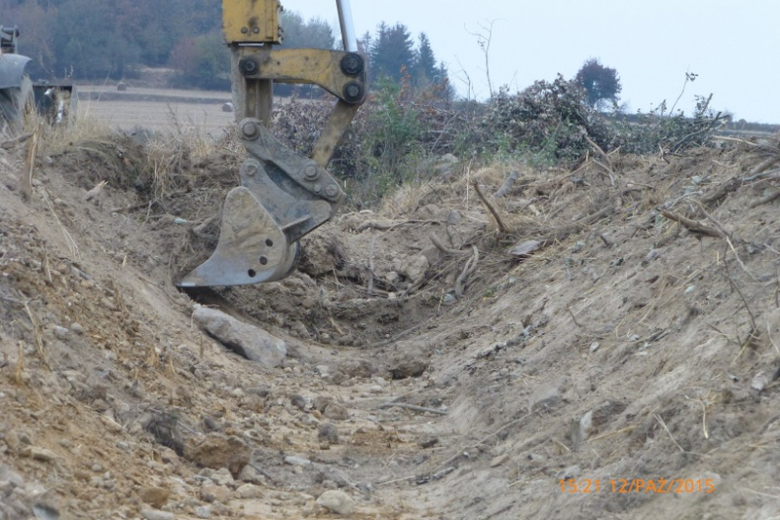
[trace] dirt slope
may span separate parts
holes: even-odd
[[[776,191],[771,169],[758,177],[756,168],[779,153],[776,140],[763,146],[728,143],[719,150],[697,150],[683,157],[603,157],[572,172],[519,170],[520,178],[505,197],[491,199],[512,165],[473,171],[455,169],[447,179],[403,190],[378,213],[343,214],[307,238],[299,273],[280,283],[187,294],[175,290],[171,279],[207,256],[214,243],[219,199],[234,180],[238,155],[225,152],[201,158],[180,157],[179,172],[187,181],[149,201],[152,178],[141,146],[119,136],[96,143],[75,143],[59,154],[39,156],[31,201],[25,201],[19,185],[25,145],[0,152],[0,469],[0,518],[340,518],[314,502],[327,489],[343,490],[356,502],[351,518],[773,518],[780,512],[777,396],[780,371],[780,310],[778,272],[780,225],[775,202],[758,203]],[[192,324],[190,314],[198,304],[214,305],[287,341],[289,354],[282,366],[269,369],[235,355]],[[475,192],[476,181],[511,232],[501,233]],[[539,241],[539,250],[520,259],[507,251],[526,239]],[[658,487],[680,478],[668,493],[635,489],[638,481]],[[101,179],[110,183],[94,201],[84,197]]]

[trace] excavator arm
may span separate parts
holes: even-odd
[[[344,200],[344,194],[336,180],[325,169],[333,153],[365,98],[365,61],[358,53],[351,18],[349,0],[336,0],[345,50],[311,49],[274,49],[281,43],[283,34],[279,22],[281,7],[279,0],[223,0],[223,28],[225,39],[231,50],[231,69],[234,104],[239,131],[247,156],[240,169],[241,185],[228,193],[223,207],[219,241],[216,250],[208,260],[183,278],[178,285],[183,287],[239,285],[274,281],[285,277],[294,269],[299,251],[298,240],[330,219]],[[285,146],[269,131],[274,82],[318,85],[338,98],[327,124],[316,143],[311,157],[302,157]]]

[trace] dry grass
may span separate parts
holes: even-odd
[[[112,133],[111,127],[103,121],[91,115],[89,111],[79,113],[73,118],[62,124],[56,125],[52,124],[40,115],[36,115],[29,123],[30,132],[42,124],[43,130],[39,146],[41,155],[56,155],[62,153],[72,147],[74,143],[90,141],[105,141]]]

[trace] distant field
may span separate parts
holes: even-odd
[[[222,111],[223,104],[230,100],[230,93],[141,88],[132,89],[126,92],[119,92],[113,87],[79,87],[79,112],[105,121],[114,128],[129,129],[140,127],[158,131],[175,129],[177,125],[183,129],[197,129],[218,137],[224,129],[234,124],[234,114]]]

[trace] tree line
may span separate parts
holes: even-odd
[[[211,89],[229,89],[229,53],[222,39],[221,29],[222,17],[220,0],[0,0],[0,24],[20,28],[19,52],[32,58],[31,75],[39,79],[72,78],[78,80],[132,79],[142,67],[166,67],[176,70],[176,86]],[[368,32],[359,40],[361,51],[368,57],[371,85],[383,78],[424,88],[437,85],[445,95],[452,95],[445,66],[437,62],[429,39],[423,32],[415,39],[403,24],[389,25],[382,23],[373,35]],[[281,21],[284,32],[284,47],[339,48],[341,43],[328,23],[319,18],[306,19],[298,13],[285,11]]]

